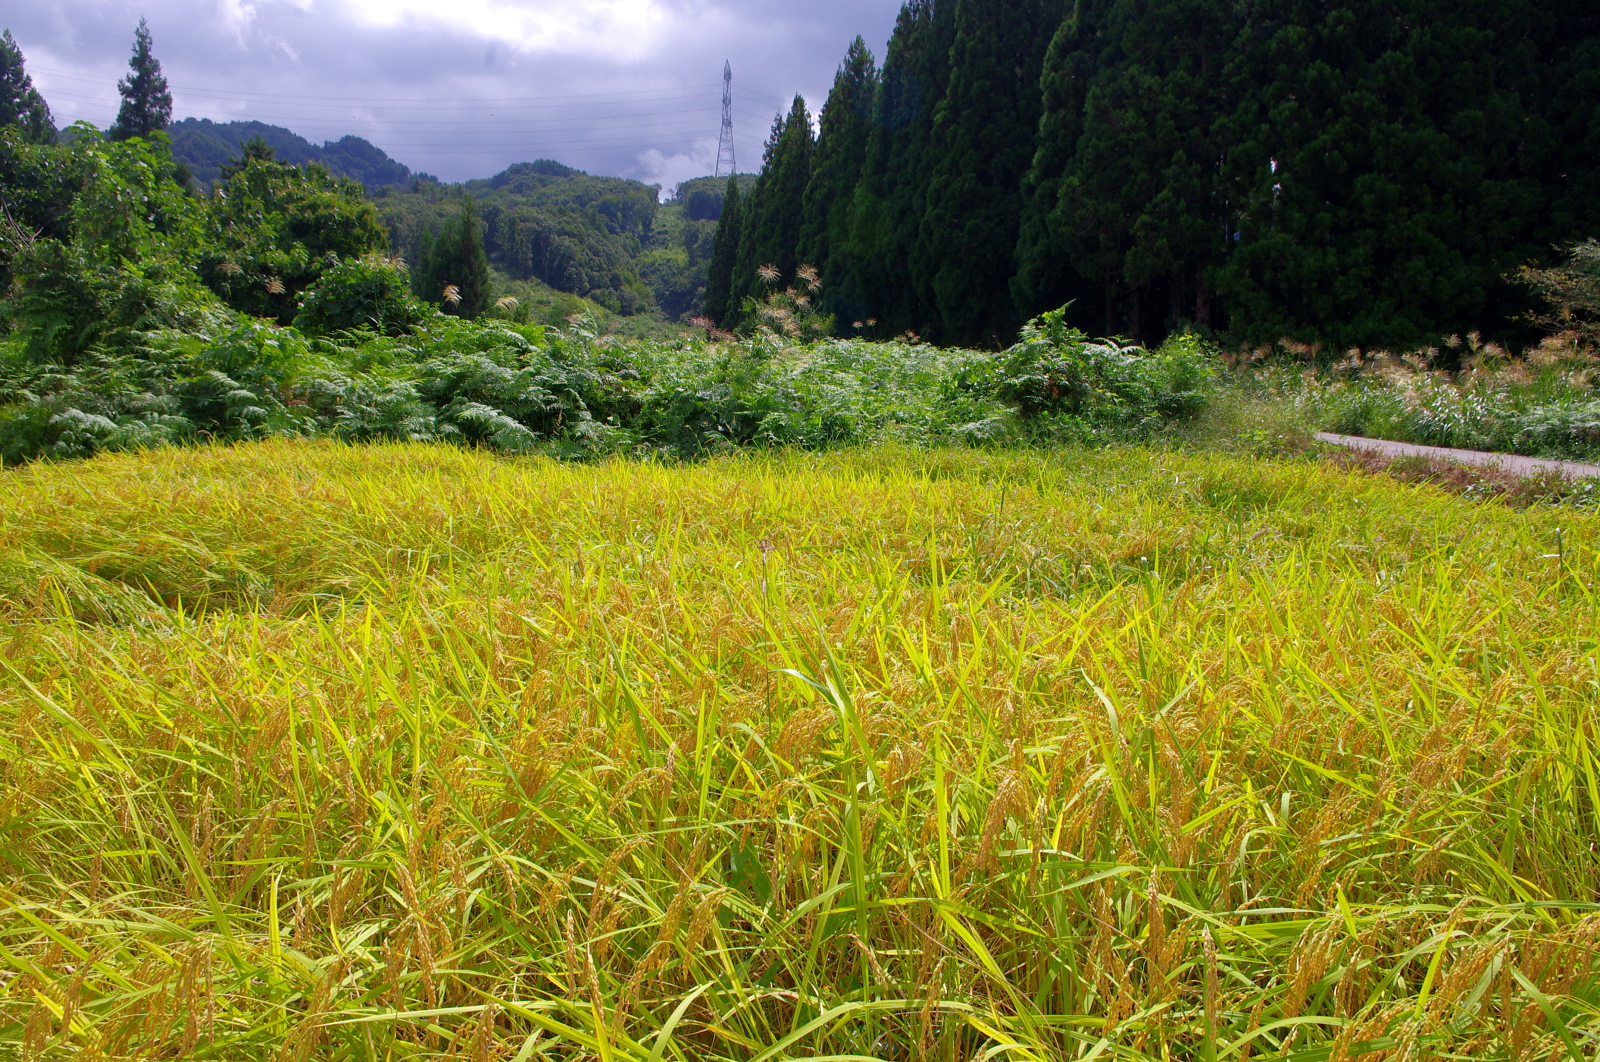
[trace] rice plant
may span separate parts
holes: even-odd
[[[1495,1059],[1591,1059],[1600,1045],[1597,668],[1597,518],[1541,507],[1519,512],[1323,466],[1132,450],[1017,452],[873,449],[576,466],[440,446],[273,441],[30,465],[0,476],[0,1055],[32,1059],[682,1059]]]

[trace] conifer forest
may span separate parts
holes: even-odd
[[[1024,319],[1071,301],[1070,320],[1087,331],[1151,342],[1188,323],[1256,343],[1289,336],[1339,349],[1420,346],[1449,333],[1501,333],[1526,307],[1506,273],[1600,231],[1600,13],[1583,1],[1217,3],[1206,0],[1043,0],[986,4],[915,0],[904,7],[880,68],[860,39],[847,51],[813,137],[803,101],[774,125],[759,178],[741,183],[742,209],[724,221],[717,238],[738,247],[711,273],[706,314],[721,322],[738,321],[759,265],[814,265],[830,283],[825,305],[843,323],[876,318],[875,335],[914,333],[941,344],[1004,344]]]

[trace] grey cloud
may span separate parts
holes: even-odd
[[[649,47],[608,49],[601,40],[579,52],[527,50],[501,34],[451,24],[449,2],[436,5],[445,19],[417,18],[392,26],[365,25],[349,6],[328,0],[151,0],[143,5],[117,0],[58,0],[12,12],[5,17],[60,125],[80,118],[105,126],[116,113],[115,81],[123,73],[134,27],[142,14],[149,19],[158,55],[175,92],[175,117],[256,120],[282,125],[316,142],[349,134],[364,136],[400,161],[452,181],[491,174],[516,161],[547,156],[593,172],[675,180],[709,167],[720,122],[720,73],[726,58],[735,71],[735,118],[741,169],[754,169],[774,114],[797,92],[819,108],[849,41],[861,33],[880,56],[900,0],[825,0],[803,6],[769,0],[721,3],[674,0],[663,5],[665,18]]]

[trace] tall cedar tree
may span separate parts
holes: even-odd
[[[1080,4],[1055,35],[1043,72],[1044,109],[1033,165],[1023,183],[1024,211],[1013,294],[1024,317],[1076,300],[1081,324],[1151,343],[1180,321],[1214,325],[1211,286],[1225,251],[1220,162],[1225,157],[1230,83],[1242,21],[1242,5],[1236,0],[1105,0]]]
[[[769,289],[755,274],[760,267],[771,265],[781,274],[780,285],[791,282],[799,265],[798,248],[804,211],[804,196],[810,176],[814,147],[811,119],[803,98],[796,96],[788,116],[778,115],[764,150],[764,165],[743,212],[739,250],[731,290],[736,318],[745,296],[758,296]]]
[[[1065,0],[956,0],[948,87],[934,120],[930,174],[921,245],[911,268],[936,299],[938,314],[936,338],[949,344],[1009,343],[1019,323],[1010,295],[1021,214],[1021,181],[1034,156],[1033,146],[1040,119],[1040,74],[1048,44],[1062,17]]]
[[[17,128],[25,140],[39,145],[54,142],[56,131],[47,103],[37,91],[25,69],[25,60],[8,28],[0,36],[0,126]]]
[[[1517,313],[1516,290],[1502,278],[1524,260],[1549,255],[1550,243],[1582,234],[1553,230],[1546,222],[1562,153],[1549,117],[1551,57],[1566,46],[1554,8],[1537,0],[1406,0],[1345,0],[1332,10],[1318,0],[1293,0],[1254,8],[1248,33],[1250,90],[1240,98],[1228,164],[1239,240],[1219,278],[1233,330],[1244,338],[1316,337],[1334,346],[1400,347],[1428,343],[1445,332],[1491,326]],[[1598,160],[1575,160],[1591,174]]]
[[[862,37],[854,40],[840,69],[819,120],[820,133],[816,145],[810,181],[805,190],[798,258],[818,269],[823,279],[822,309],[837,316],[843,326],[848,327],[851,321],[872,316],[868,306],[846,295],[858,286],[853,277],[846,276],[853,264],[847,249],[855,191],[864,173],[878,83],[875,60]]]
[[[162,74],[160,64],[152,54],[152,38],[146,21],[142,17],[135,34],[133,53],[128,62],[132,73],[117,84],[123,100],[116,121],[108,132],[109,139],[119,140],[148,136],[152,133],[164,130],[170,122],[173,102],[166,80]]]
[[[709,269],[705,297],[705,314],[713,321],[724,326],[733,324],[737,309],[733,299],[733,288],[742,232],[742,209],[738,178],[734,175],[730,175],[715,236]]]
[[[878,335],[927,330],[935,309],[930,290],[918,285],[908,265],[922,233],[934,113],[947,81],[949,49],[954,25],[948,1],[936,7],[933,0],[910,0],[900,11],[882,69],[864,173],[854,196],[847,249],[850,266],[835,284],[842,297],[863,307],[863,320],[876,318]]]
[[[463,193],[459,215],[447,222],[437,234],[430,232],[424,234],[419,262],[413,275],[414,291],[421,298],[437,305],[447,314],[474,319],[487,309],[490,302],[491,280],[481,225],[472,195]]]

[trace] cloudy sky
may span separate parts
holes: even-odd
[[[316,143],[350,134],[364,136],[406,165],[451,181],[492,175],[515,161],[548,157],[593,172],[667,183],[712,172],[716,158],[723,62],[730,59],[734,71],[736,144],[740,170],[755,169],[774,114],[799,92],[817,110],[850,41],[860,33],[880,59],[901,0],[432,0],[17,0],[1,17],[25,53],[28,69],[61,127],[83,118],[104,128],[116,114],[116,80],[124,74],[137,19],[146,16],[175,99],[174,117],[262,121],[287,127]]]

